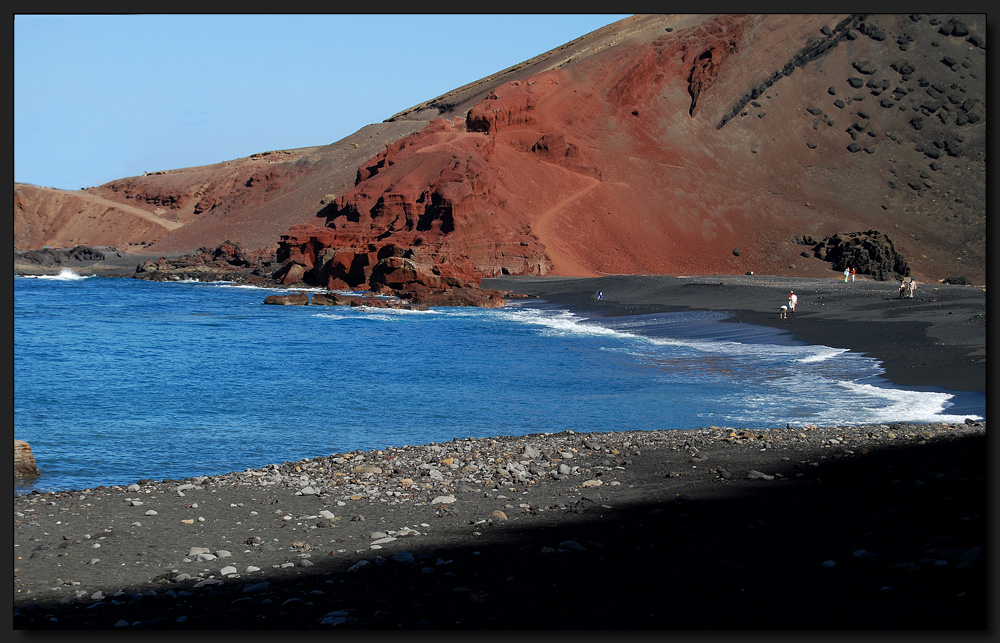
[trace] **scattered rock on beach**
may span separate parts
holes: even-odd
[[[435,587],[441,598],[461,595],[462,606],[494,604],[511,590],[541,605],[565,592],[560,580],[576,576],[583,555],[590,573],[608,574],[601,561],[628,555],[639,568],[665,564],[676,574],[692,555],[685,533],[702,525],[706,531],[695,543],[748,566],[765,553],[761,546],[718,547],[703,539],[713,533],[744,539],[751,533],[790,529],[810,512],[826,517],[831,509],[822,505],[846,493],[861,473],[836,473],[844,462],[860,468],[887,449],[913,448],[938,450],[962,438],[985,434],[985,421],[954,424],[894,424],[749,430],[721,426],[685,431],[630,431],[601,434],[555,433],[513,437],[456,439],[445,443],[338,454],[194,479],[22,495],[14,498],[15,564],[15,628],[108,627],[119,621],[165,629],[227,627],[236,622],[266,628],[319,623],[336,611],[339,626],[397,627],[404,611],[437,624],[445,613],[413,594],[414,587]],[[879,584],[902,591],[928,573],[975,579],[983,570],[983,541],[956,534],[972,522],[933,522],[933,534],[914,532],[912,543],[889,532],[887,540],[853,534],[849,547],[809,538],[810,560],[834,560],[841,575],[859,566],[886,571]],[[935,484],[957,489],[964,483],[959,461],[937,462],[928,470],[894,473],[900,480],[878,491],[927,494]],[[974,521],[970,499],[941,491],[917,499],[925,512],[960,511]],[[779,493],[799,508],[772,516],[747,493]],[[726,502],[731,488],[748,514],[737,519],[729,510],[717,515],[714,503]],[[725,584],[730,563],[692,557]],[[358,600],[367,590],[349,580],[359,573],[388,603]],[[560,585],[544,599],[534,593],[534,573]],[[877,553],[890,545],[901,553],[894,557],[850,555],[861,550]],[[848,495],[843,501],[859,512],[863,496]],[[488,615],[469,612],[460,617],[484,624]],[[692,453],[713,463],[711,467],[690,463]],[[167,526],[182,520],[193,521],[180,532]],[[148,517],[136,522],[131,512],[145,510]],[[921,571],[899,574],[892,564]],[[642,588],[643,571],[629,581]],[[395,586],[411,588],[402,599]],[[674,579],[683,587],[696,578]],[[809,490],[834,494],[815,498]],[[320,492],[301,494],[306,485]]]

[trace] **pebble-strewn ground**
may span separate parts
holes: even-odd
[[[216,476],[56,493],[37,493],[14,497],[14,629],[349,629],[353,628],[502,629],[855,629],[986,628],[986,525],[985,422],[960,424],[893,424],[830,428],[790,427],[759,432],[720,426],[691,431],[542,434],[516,438],[458,439],[447,443],[340,454]]]

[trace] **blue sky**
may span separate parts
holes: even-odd
[[[523,61],[622,18],[628,14],[416,14],[404,15],[366,14],[16,15],[14,21],[14,181],[74,191],[150,171],[167,170],[222,162],[260,152],[328,144],[415,105]]]

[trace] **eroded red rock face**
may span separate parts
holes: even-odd
[[[530,220],[502,179],[494,137],[466,131],[462,119],[455,123],[437,120],[426,129],[391,146],[358,170],[359,181],[355,189],[340,197],[329,210],[324,231],[298,225],[286,234],[279,249],[279,258],[305,256],[307,265],[314,263],[321,247],[353,251],[353,259],[338,259],[329,272],[342,277],[348,263],[356,273],[374,265],[386,246],[410,249],[426,263],[438,266],[448,274],[467,278],[504,274],[546,274],[550,267],[544,248],[530,233]],[[303,244],[303,233],[310,238]]]
[[[723,240],[711,255],[689,253],[695,245],[715,244],[715,229],[704,227],[704,209],[713,205],[699,167],[690,168],[697,151],[689,149],[681,131],[667,132],[662,122],[685,118],[718,74],[717,69],[744,28],[742,22],[720,21],[694,36],[621,45],[598,60],[586,60],[570,70],[553,70],[496,87],[467,112],[466,118],[438,119],[423,130],[392,144],[359,169],[355,188],[338,198],[326,216],[326,226],[335,233],[310,230],[308,243],[298,239],[304,228],[293,228],[279,250],[279,259],[302,253],[310,270],[321,248],[353,249],[352,266],[373,266],[379,247],[386,243],[413,248],[442,266],[452,267],[471,262],[475,275],[544,274],[590,275],[611,272],[690,272],[732,257],[730,250],[742,240]],[[664,190],[698,198],[698,207],[686,207],[675,198],[665,199]],[[343,279],[345,259],[340,259],[327,272]],[[690,50],[691,40],[707,49]],[[674,144],[659,137],[669,135],[677,139]]]

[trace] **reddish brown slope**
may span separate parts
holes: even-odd
[[[472,265],[479,274],[520,273],[583,275],[610,273],[704,274],[753,272],[812,276],[829,275],[829,264],[803,257],[794,237],[876,229],[888,234],[909,260],[914,275],[926,281],[959,274],[985,284],[985,16],[809,15],[635,16],[519,66],[437,98],[335,144],[120,181],[94,189],[103,196],[145,207],[170,207],[166,218],[185,224],[153,244],[152,251],[178,252],[231,239],[251,248],[276,246],[279,235],[288,228],[286,254],[305,252],[314,259],[329,244],[372,253],[386,244],[416,248],[438,264]],[[332,206],[322,203],[328,193],[338,197]]]
[[[72,247],[78,245],[109,246],[142,246],[159,240],[182,225],[177,222],[163,217],[164,209],[149,209],[118,203],[84,191],[74,192],[16,184],[14,198],[14,246],[20,249],[38,249],[46,246],[57,247]]]
[[[178,255],[231,240],[250,250],[277,248],[280,233],[296,223],[322,222],[328,195],[341,195],[354,185],[358,167],[404,135],[417,131],[439,116],[461,115],[496,84],[523,77],[584,52],[598,50],[617,37],[616,30],[635,23],[635,17],[594,32],[527,61],[403,111],[383,123],[371,125],[331,145],[266,152],[205,166],[162,171],[122,179],[82,191],[56,191],[58,199],[37,199],[37,187],[15,184],[15,235],[20,249],[77,245],[151,245],[142,252]],[[135,231],[133,217],[84,197],[89,194],[144,210],[183,224],[183,228],[161,236]],[[77,226],[80,234],[61,235],[48,224],[49,219],[70,215],[85,222],[101,216],[104,230],[96,236],[87,225]]]
[[[982,94],[983,50],[965,38],[940,33],[944,21],[885,15],[867,19],[849,16],[807,15],[799,16],[658,16],[636,24],[615,44],[590,57],[499,86],[469,110],[467,117],[407,137],[365,166],[356,188],[339,199],[329,217],[329,227],[353,238],[430,246],[435,257],[469,257],[483,275],[520,272],[589,275],[612,273],[717,273],[828,274],[829,265],[802,257],[795,236],[878,229],[892,237],[910,260],[915,276],[925,279],[964,274],[984,282],[983,127],[960,117],[981,108],[974,100]],[[289,244],[301,244],[312,231],[296,227]],[[922,73],[900,73],[892,68],[906,59]],[[967,68],[942,62],[945,56],[964,57]],[[897,42],[924,44],[904,55]],[[929,107],[930,91],[947,96]],[[523,244],[506,243],[520,229]]]
[[[248,249],[275,249],[281,232],[298,222],[315,220],[329,195],[341,194],[353,185],[357,166],[384,147],[385,142],[414,131],[424,124],[419,122],[401,122],[368,126],[346,139],[327,146],[273,151],[207,166],[174,170],[114,181],[87,191],[111,200],[157,209],[183,226],[159,238],[145,251],[167,255],[186,253],[203,246],[215,246],[228,239]]]

